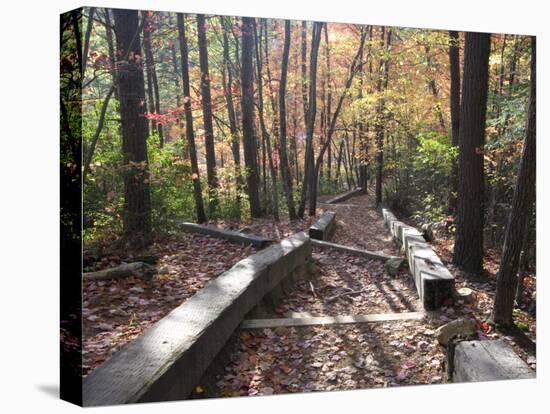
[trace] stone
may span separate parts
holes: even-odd
[[[433,229],[431,224],[423,224],[421,227],[423,237],[424,237],[426,241],[430,242],[434,240],[434,236]]]
[[[474,334],[478,331],[478,327],[477,323],[473,320],[469,319],[464,319],[460,318],[452,321],[440,327],[436,331],[436,337],[439,343],[444,346],[447,346],[450,340],[455,337],[459,335],[464,336],[469,336]]]
[[[393,276],[397,275],[398,272],[403,263],[404,259],[396,257],[395,258],[391,258],[387,260],[386,261],[384,267],[386,271],[389,275]]]

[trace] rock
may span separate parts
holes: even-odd
[[[441,345],[446,346],[452,338],[459,335],[466,336],[472,335],[476,333],[478,329],[477,323],[475,321],[468,319],[464,319],[460,318],[452,321],[440,327],[436,331],[436,336],[438,341]]]
[[[386,271],[389,275],[394,276],[397,274],[400,268],[403,263],[403,259],[399,258],[395,257],[397,258],[391,258],[386,261],[384,266]]]
[[[421,225],[422,235],[426,241],[430,242],[434,240],[434,236],[432,226],[431,224],[424,224],[422,226]]]

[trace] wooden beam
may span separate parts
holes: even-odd
[[[258,329],[284,327],[309,326],[320,325],[333,325],[352,324],[365,323],[382,322],[404,320],[421,320],[427,316],[422,312],[404,312],[402,313],[370,314],[354,315],[348,315],[332,317],[328,316],[314,317],[288,318],[264,319],[252,319],[244,320],[240,326],[241,329]]]
[[[331,211],[325,211],[322,215],[317,222],[314,223],[309,229],[309,235],[311,239],[324,240],[329,240],[333,236],[336,229],[336,213]]]
[[[331,199],[327,200],[326,203],[331,204],[338,203],[346,200],[356,195],[362,194],[363,190],[360,186],[358,188],[336,196]]]
[[[339,203],[335,204],[335,203],[322,202],[318,202],[317,204],[322,205],[324,205],[332,207],[361,207],[361,205],[357,204],[347,204]]]
[[[274,240],[266,237],[243,233],[229,230],[221,229],[211,226],[197,224],[188,222],[180,222],[180,228],[184,231],[193,233],[197,233],[213,237],[225,239],[236,242],[246,244],[251,244],[257,247],[263,248],[272,243]]]
[[[328,248],[338,250],[347,253],[365,257],[373,259],[387,260],[392,259],[401,259],[396,256],[387,255],[382,253],[378,253],[338,244],[319,240],[313,239],[311,241],[313,246],[324,248]]]

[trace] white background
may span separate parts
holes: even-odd
[[[397,411],[429,413],[480,412],[540,412],[537,406],[548,400],[548,359],[547,320],[548,262],[546,258],[548,221],[543,212],[548,211],[548,193],[544,178],[548,178],[546,159],[548,152],[548,80],[548,14],[543,1],[418,1],[409,0],[363,1],[341,0],[329,2],[298,0],[204,0],[189,2],[181,0],[112,0],[83,4],[76,1],[58,0],[55,5],[50,2],[11,1],[2,5],[0,27],[0,106],[0,189],[0,318],[0,408],[4,413],[23,412],[60,413],[73,412],[79,409],[58,399],[59,225],[58,124],[58,30],[60,13],[84,5],[269,17],[431,28],[534,34],[538,35],[538,173],[537,177],[538,279],[538,380],[477,384],[404,387],[395,389],[355,391],[149,404],[105,408],[101,410],[125,413],[250,411],[259,412],[393,412]]]

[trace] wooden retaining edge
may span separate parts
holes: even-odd
[[[434,310],[440,307],[449,299],[453,298],[454,284],[454,277],[445,266],[431,247],[425,240],[417,229],[398,220],[389,209],[382,207],[382,214],[386,225],[395,239],[401,245],[405,252],[409,265],[410,272],[416,285],[417,291],[425,309],[428,310]]]
[[[318,221],[313,224],[309,229],[309,235],[311,239],[328,240],[332,238],[336,229],[336,213],[331,211],[327,211],[322,214]]]
[[[209,283],[197,293],[156,323],[144,333],[123,347],[102,365],[91,372],[83,381],[83,406],[110,405],[143,402],[177,400],[186,398],[194,388],[202,375],[247,314],[286,279],[303,271],[311,257],[311,245],[309,237],[303,232],[289,237],[241,261]]]
[[[453,353],[453,361],[452,378],[453,382],[472,382],[513,379],[522,379],[535,378],[536,374],[515,352],[512,347],[502,340],[491,340],[477,341],[462,341],[455,345]]]
[[[194,233],[196,233],[229,240],[245,244],[251,244],[257,247],[263,248],[272,243],[274,240],[261,236],[222,229],[212,226],[203,225],[187,222],[180,222],[180,228],[184,231]]]
[[[333,207],[348,207],[352,208],[357,207],[361,207],[361,205],[357,204],[350,204],[336,203],[318,202],[316,203],[319,205],[325,205]]]
[[[380,322],[403,320],[421,320],[425,318],[426,314],[422,312],[404,312],[402,313],[370,314],[354,315],[350,315],[331,317],[327,316],[319,317],[291,318],[259,319],[249,319],[244,321],[240,326],[241,329],[258,329],[284,327],[310,326],[319,325],[330,325],[353,324]]]
[[[319,240],[313,239],[311,241],[312,245],[317,247],[334,249],[340,251],[347,253],[365,257],[375,259],[387,260],[392,259],[401,259],[396,256],[387,255],[382,253],[378,253],[338,244]]]
[[[363,188],[359,187],[357,188],[352,190],[334,197],[330,199],[325,202],[327,204],[332,204],[341,202],[346,200],[354,196],[362,193],[363,192]]]

